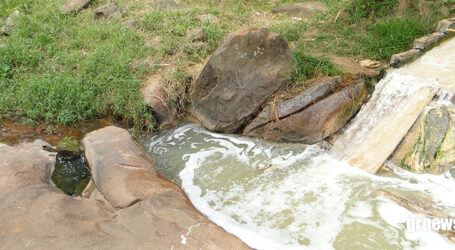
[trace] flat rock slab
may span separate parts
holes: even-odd
[[[281,119],[299,111],[320,100],[325,97],[339,87],[339,77],[327,77],[317,81],[314,85],[303,93],[291,99],[278,104],[272,112],[270,106],[265,107],[253,120],[244,130],[243,133],[244,135],[248,135],[251,131],[255,129],[271,122],[275,119]]]
[[[15,24],[16,26],[16,21],[15,19],[19,17],[22,14],[17,10],[16,10],[10,15],[9,15],[4,26],[0,28],[0,34],[7,35],[7,36],[11,35],[14,30]]]
[[[262,106],[269,96],[278,90],[295,67],[295,63],[287,43],[280,35],[270,32],[265,28],[248,27],[230,34],[210,58],[196,82],[192,93],[192,105],[189,109],[192,115],[200,121],[208,130],[230,133],[235,132]]]
[[[65,14],[75,11],[79,11],[88,6],[92,0],[70,0],[68,1],[60,7],[61,12]]]
[[[91,169],[96,188],[101,192],[114,208],[123,208],[142,200],[149,198],[155,194],[159,188],[160,182],[156,180],[157,173],[145,153],[137,147],[130,134],[125,130],[114,126],[110,126],[90,133],[83,138],[83,144],[87,160]]]
[[[277,13],[286,14],[292,16],[296,16],[300,17],[309,18],[315,15],[315,13],[320,13],[325,12],[329,9],[328,8],[325,3],[313,1],[314,2],[304,2],[289,4],[283,4],[279,5],[272,9],[272,13]]]
[[[336,132],[347,123],[349,119],[353,116],[363,103],[366,93],[366,87],[365,82],[361,80],[344,89],[333,94],[301,111],[253,130],[246,135],[250,136],[261,137],[267,140],[276,141],[282,141],[299,142],[307,144],[313,144],[320,141]]]
[[[16,146],[9,146],[4,144],[0,144],[0,195],[4,194],[22,187],[37,185],[41,185],[50,181],[50,178],[56,162],[56,153],[45,151],[42,146],[49,146],[49,144],[39,140],[38,140],[33,143],[28,143]]]

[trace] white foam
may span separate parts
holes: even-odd
[[[375,191],[384,189],[406,192],[415,191],[426,194],[447,211],[454,214],[455,202],[452,197],[455,193],[455,182],[449,173],[440,176],[426,175],[417,175],[398,168],[391,167],[397,178],[372,175],[333,158],[316,146],[311,146],[302,152],[297,152],[295,148],[283,146],[261,144],[256,140],[234,136],[220,135],[206,131],[194,125],[186,125],[176,130],[177,136],[170,132],[157,139],[150,151],[163,147],[169,149],[168,153],[158,154],[154,156],[166,158],[168,154],[175,154],[169,141],[191,149],[181,157],[185,167],[178,173],[182,187],[197,209],[207,216],[211,220],[239,238],[254,249],[332,249],[346,226],[355,222],[375,228],[384,232],[388,244],[402,248],[409,248],[414,245],[425,250],[432,242],[441,247],[451,247],[448,241],[439,234],[431,232],[410,233],[404,229],[406,217],[417,216]],[[259,171],[259,165],[267,163],[281,167],[274,171]],[[195,140],[197,134],[200,138],[196,140],[206,143],[187,143]]]

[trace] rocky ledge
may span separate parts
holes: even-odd
[[[0,145],[0,188],[0,221],[2,228],[0,235],[0,245],[6,249],[23,249],[28,247],[38,249],[154,249],[249,249],[245,244],[210,221],[196,210],[181,189],[158,174],[151,161],[135,143],[127,131],[116,127],[107,127],[88,134],[83,141],[86,152],[86,156],[91,168],[95,188],[88,198],[68,196],[52,184],[50,179],[55,163],[56,154],[42,149],[50,145],[41,141],[14,146]]]

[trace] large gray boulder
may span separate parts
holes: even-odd
[[[352,116],[356,113],[363,103],[366,93],[366,86],[364,80],[359,80],[348,87],[336,92],[298,112],[290,114],[281,119],[277,119],[272,122],[248,131],[245,131],[244,135],[258,137],[268,140],[275,141],[282,141],[299,142],[307,144],[313,144],[320,141],[336,132],[346,124]]]
[[[325,12],[329,9],[328,8],[325,3],[314,1],[310,2],[303,2],[287,4],[283,4],[279,5],[272,9],[272,13],[276,13],[285,14],[292,16],[300,17],[309,18],[313,17],[316,13],[321,13]]]
[[[221,132],[232,133],[239,129],[260,107],[266,100],[271,95],[281,87],[286,79],[293,70],[295,65],[287,43],[280,35],[270,32],[265,28],[248,27],[230,34],[210,58],[195,84],[192,93],[190,112],[196,118],[208,129]]]
[[[449,30],[454,30],[455,28],[455,18],[448,18],[450,19],[445,19],[440,21],[437,27],[437,31],[439,32],[448,33],[452,32]]]

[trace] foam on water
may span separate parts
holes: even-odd
[[[408,232],[405,228],[406,218],[413,218],[421,216],[401,207],[381,192],[399,193],[404,196],[424,195],[431,198],[437,207],[444,211],[447,215],[455,216],[455,181],[449,172],[441,176],[425,175],[417,175],[398,168],[392,167],[394,177],[371,175],[362,170],[350,166],[330,156],[317,146],[285,145],[265,143],[255,139],[211,133],[193,124],[188,124],[172,130],[166,131],[152,138],[144,143],[149,150],[158,170],[181,186],[196,207],[211,220],[237,236],[250,246],[257,249],[297,249],[308,248],[312,249],[355,248],[408,248],[427,249],[431,246],[439,246],[443,249],[455,248],[447,239],[435,232],[429,231]],[[269,172],[263,168],[279,166],[274,170]]]

